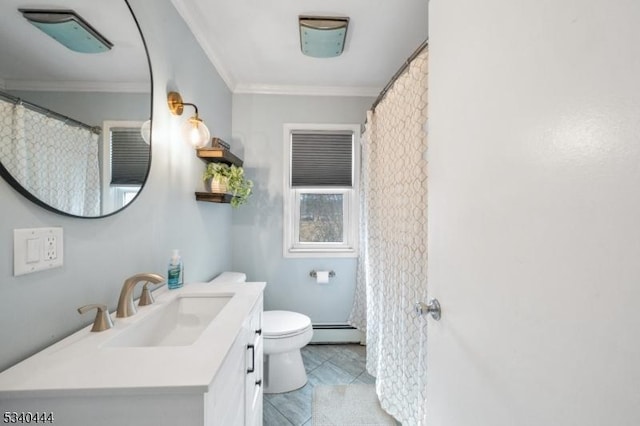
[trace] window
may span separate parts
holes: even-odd
[[[137,194],[145,181],[150,162],[150,146],[143,140],[140,129],[143,123],[132,121],[104,121],[102,136],[103,140],[102,171],[102,200],[104,211],[111,211],[116,210],[128,204]]]
[[[287,124],[284,126],[285,154],[284,225],[284,251],[284,257],[357,257],[358,227],[359,125],[309,125]]]

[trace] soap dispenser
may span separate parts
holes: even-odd
[[[181,288],[184,282],[183,279],[183,264],[182,260],[180,256],[179,250],[174,249],[168,266],[168,276],[167,285],[170,290],[175,289]]]

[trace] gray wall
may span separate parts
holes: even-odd
[[[178,89],[187,102],[196,103],[203,118],[214,134],[228,139],[231,134],[231,94],[213,68],[169,0],[130,0],[146,38],[153,68],[155,97],[154,101],[153,158],[149,181],[136,201],[121,213],[108,218],[88,220],[68,218],[50,213],[36,206],[21,196],[4,181],[0,181],[0,343],[0,371],[90,323],[92,315],[80,316],[75,308],[88,303],[105,303],[114,310],[122,283],[126,277],[142,271],[153,271],[165,275],[171,248],[181,248],[185,265],[185,277],[188,282],[208,279],[231,266],[231,254],[229,249],[231,214],[229,205],[195,202],[193,192],[202,186],[200,176],[205,164],[195,157],[193,150],[175,136],[182,118],[171,116],[166,105],[166,91]],[[13,228],[63,226],[65,263],[62,268],[13,278]]]
[[[366,110],[370,107],[374,99],[365,97],[324,97],[261,95],[233,95],[233,149],[244,156],[246,173],[255,183],[254,195],[248,204],[233,213],[232,265],[235,270],[245,272],[250,280],[268,281],[265,293],[265,309],[281,309],[297,311],[309,315],[314,323],[346,322],[352,304],[355,282],[356,258],[332,258],[300,259],[284,258],[282,253],[283,227],[283,123],[341,123],[356,124],[364,122]],[[318,285],[308,274],[313,270],[334,270],[336,275],[328,285]]]
[[[18,97],[92,126],[102,126],[102,121],[111,120],[147,121],[150,116],[150,93],[124,93],[102,92],[68,92],[46,91],[19,91],[14,90],[6,92]]]

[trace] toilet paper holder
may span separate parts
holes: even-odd
[[[317,271],[315,270],[313,270],[309,272],[310,277],[315,278],[317,277]],[[333,270],[330,270],[328,275],[329,275],[330,279],[331,278],[335,277],[336,274],[335,273]]]

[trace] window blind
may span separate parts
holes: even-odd
[[[150,146],[144,142],[139,128],[130,128],[114,127],[110,129],[111,149],[111,185],[142,185],[145,180],[150,162]]]
[[[292,187],[309,186],[330,186],[351,187],[353,183],[353,132],[346,132],[294,131],[291,137],[291,183]]]

